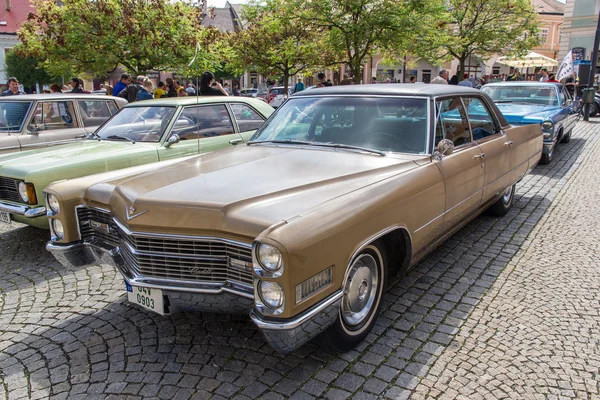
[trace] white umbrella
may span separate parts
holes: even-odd
[[[534,52],[529,51],[525,56],[519,57],[499,57],[497,62],[503,64],[513,67],[520,67],[524,68],[531,67],[551,67],[558,66],[558,61],[554,60],[550,58]]]

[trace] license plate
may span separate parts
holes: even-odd
[[[164,316],[164,308],[162,290],[137,286],[133,286],[126,283],[126,285],[128,300],[133,303],[155,312]]]
[[[0,211],[0,222],[6,224],[10,224],[11,222],[10,213],[4,211]]]

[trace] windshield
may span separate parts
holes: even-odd
[[[98,138],[112,140],[119,140],[128,139],[141,142],[159,142],[176,110],[176,107],[169,107],[154,106],[150,107],[137,107],[123,108],[116,114],[109,121],[93,134],[93,138]]]
[[[511,85],[509,86],[483,86],[481,90],[492,98],[496,103],[522,103],[555,106],[559,106],[559,100],[557,95],[556,86],[552,85],[544,86],[531,85],[515,86]]]
[[[322,146],[329,144],[357,147],[384,152],[395,152],[421,154],[426,154],[428,129],[427,116],[427,100],[422,98],[316,97],[299,97],[288,100],[260,130],[252,138],[252,142],[271,141],[303,142],[298,144]]]
[[[0,131],[21,131],[26,116],[31,106],[32,102],[4,101],[6,102],[0,102]]]

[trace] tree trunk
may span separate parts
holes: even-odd
[[[463,80],[462,76],[463,77],[465,69],[465,63],[467,56],[464,56],[459,59],[460,64],[459,67],[459,71],[457,72],[458,80],[459,82]]]
[[[354,83],[359,85],[362,77],[362,63],[358,60],[351,60],[351,61],[350,65],[349,63],[350,69],[354,77]]]
[[[289,70],[285,70],[283,75],[284,77],[284,99],[287,99],[288,97],[289,78]]]

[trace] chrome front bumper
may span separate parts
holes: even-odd
[[[27,205],[19,205],[0,201],[0,211],[4,211],[13,214],[22,215],[28,218],[34,218],[46,215],[46,207],[42,206],[33,208]]]
[[[217,283],[209,283],[187,287],[161,283],[148,278],[131,276],[127,268],[118,248],[110,251],[90,243],[79,243],[63,245],[48,242],[46,247],[61,264],[69,268],[78,268],[95,264],[110,265],[118,269],[129,285],[160,289],[167,298],[168,309],[164,311],[170,314],[179,311],[215,312],[230,313],[246,313],[250,309],[250,317],[262,333],[269,345],[279,352],[291,352],[304,344],[322,332],[334,323],[338,315],[343,292],[340,290],[295,318],[291,319],[266,319],[254,310],[254,295],[245,286],[233,282]]]

